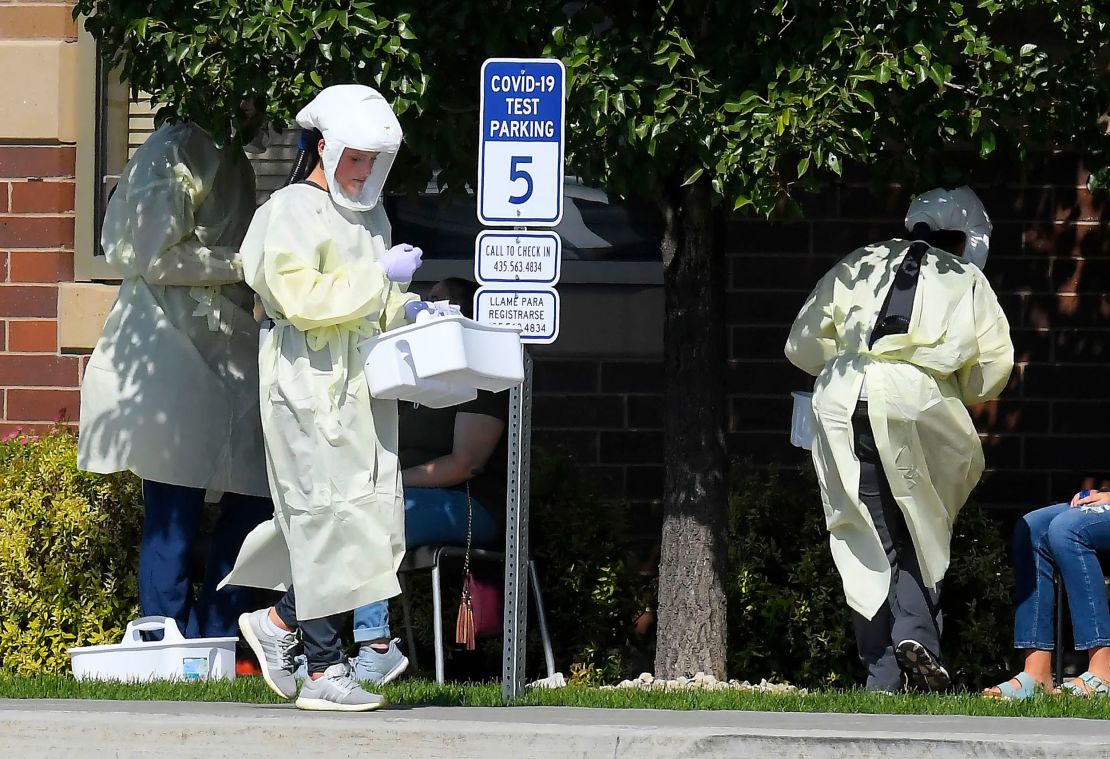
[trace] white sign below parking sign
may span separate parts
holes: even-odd
[[[475,241],[475,277],[479,283],[526,283],[553,285],[557,283],[560,276],[561,240],[558,234],[551,232],[482,231]]]
[[[482,68],[479,150],[477,216],[483,226],[556,226],[562,218],[565,107],[565,68],[558,59],[504,59],[487,59]]]
[[[479,323],[495,326],[513,327],[520,330],[520,341],[535,344],[551,344],[557,339],[559,332],[560,299],[557,291],[550,287],[539,287],[519,289],[494,285],[479,288],[474,297],[474,317]]]

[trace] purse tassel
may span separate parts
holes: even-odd
[[[459,608],[456,626],[456,644],[465,644],[466,650],[475,651],[476,645],[474,615],[468,576],[464,581],[464,586]]]

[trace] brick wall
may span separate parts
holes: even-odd
[[[57,320],[58,282],[73,280],[74,174],[74,149],[68,146],[2,145],[0,149],[0,298],[0,316],[2,327],[0,362],[0,435],[17,427],[32,428],[58,420],[77,421],[80,357],[59,354]]]
[[[1003,398],[974,411],[983,438],[988,470],[975,497],[998,507],[1026,507],[1069,496],[1080,486],[1110,481],[1110,251],[1107,198],[1082,189],[1087,172],[1068,156],[1041,156],[1024,167],[994,166],[975,184],[995,223],[987,271],[1011,323],[1018,364]],[[796,465],[805,454],[789,445],[790,390],[810,388],[809,379],[784,360],[782,351],[788,328],[809,290],[837,259],[858,246],[900,234],[909,195],[894,186],[873,192],[865,183],[850,180],[808,200],[806,222],[778,226],[737,218],[728,227],[729,415],[727,426],[730,454],[760,461]],[[651,507],[661,496],[661,367],[657,361],[620,362],[570,358],[536,362],[536,443],[572,452],[603,491]]]
[[[42,108],[42,103],[16,93],[11,102],[2,103],[5,119],[0,125],[0,436],[16,428],[39,429],[57,420],[77,421],[80,357],[60,354],[58,338],[58,282],[73,281],[75,147],[63,133],[56,112]],[[0,4],[0,52],[18,61],[26,50],[61,49],[77,39],[67,3],[9,2]],[[47,102],[69,96],[68,86],[59,73],[23,69],[6,71],[6,76],[30,79],[45,77],[28,90]]]

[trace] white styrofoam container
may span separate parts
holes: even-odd
[[[481,324],[460,315],[431,316],[421,313],[417,322],[362,341],[359,345],[370,392],[373,397],[411,401],[433,408],[441,408],[469,401],[476,397],[477,390],[500,392],[521,383],[524,376],[522,346],[516,329]]]
[[[795,391],[791,393],[793,400],[791,431],[790,440],[792,445],[808,450],[812,450],[813,431],[815,419],[812,409],[812,392]]]
[[[181,635],[176,622],[171,617],[151,616],[129,621],[120,643],[72,648],[68,649],[75,679],[132,681],[217,679],[235,680],[235,653],[236,637],[186,639]],[[140,633],[145,631],[163,631],[163,639],[159,641],[142,641]]]

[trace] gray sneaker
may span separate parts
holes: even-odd
[[[354,678],[359,681],[376,687],[390,683],[399,676],[404,673],[409,665],[409,660],[398,647],[399,639],[392,639],[386,651],[379,651],[367,644],[361,645],[357,656],[351,659],[350,663],[354,670]]]
[[[328,667],[320,678],[305,680],[295,704],[299,709],[317,711],[363,712],[377,709],[385,703],[381,696],[366,691],[351,676],[351,670],[348,664],[340,663]]]
[[[297,685],[293,673],[293,663],[299,643],[296,633],[279,630],[277,635],[270,634],[263,623],[270,609],[263,609],[240,615],[238,622],[240,630],[245,641],[251,648],[258,660],[263,678],[268,686],[281,697],[288,699],[293,698],[297,692]]]

